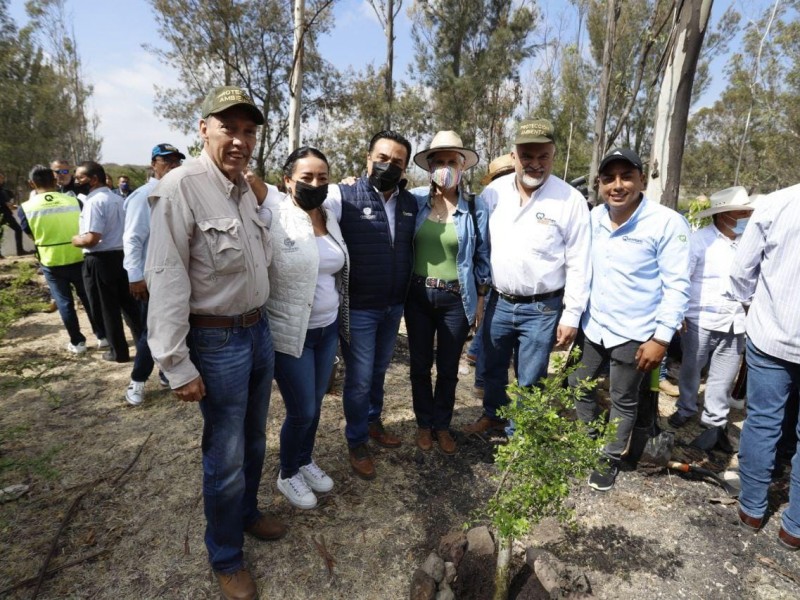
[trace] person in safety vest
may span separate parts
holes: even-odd
[[[35,165],[29,173],[29,184],[34,192],[30,199],[22,204],[18,212],[22,228],[33,239],[44,276],[70,338],[66,348],[70,353],[79,354],[86,352],[86,338],[81,332],[73,298],[73,287],[89,316],[93,330],[99,341],[105,338],[102,323],[91,314],[82,278],[83,252],[71,244],[72,237],[78,233],[81,205],[75,196],[58,192],[56,178],[51,169],[44,165]]]

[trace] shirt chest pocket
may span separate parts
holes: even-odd
[[[552,254],[556,248],[557,232],[556,225],[536,223],[531,229],[529,235],[529,248],[535,254]]]
[[[242,228],[238,219],[227,217],[199,221],[198,226],[208,246],[213,264],[215,273],[219,275],[233,274],[245,271],[246,267],[242,241]]]

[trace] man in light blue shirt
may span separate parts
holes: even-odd
[[[136,407],[143,402],[145,383],[153,370],[154,363],[147,339],[146,331],[148,300],[148,293],[144,275],[147,245],[150,233],[150,207],[148,203],[148,197],[160,179],[173,168],[180,166],[186,157],[175,147],[170,144],[159,144],[151,151],[151,164],[153,175],[146,184],[137,189],[125,199],[124,205],[125,215],[125,226],[123,238],[124,254],[123,264],[128,276],[130,293],[139,303],[142,317],[143,333],[138,340],[130,384],[126,391],[126,401]],[[162,385],[168,385],[166,378],[160,373],[160,381]]]
[[[607,491],[614,486],[620,460],[633,431],[639,410],[639,388],[645,373],[659,366],[673,335],[680,325],[688,303],[690,285],[688,271],[690,229],[686,220],[675,211],[646,199],[643,193],[646,181],[641,160],[634,151],[617,148],[604,157],[599,166],[599,192],[607,204],[596,207],[591,214],[593,275],[588,306],[580,321],[584,336],[582,364],[570,379],[573,385],[580,379],[596,377],[602,368],[610,363],[611,420],[617,422],[617,437],[604,448],[605,459],[599,470],[591,474],[588,485],[598,491]],[[576,404],[578,416],[584,423],[594,420],[598,414],[596,395],[589,394]]]

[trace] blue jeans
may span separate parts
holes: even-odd
[[[385,375],[391,360],[403,310],[403,304],[395,304],[382,309],[350,309],[350,343],[342,339],[342,350],[346,368],[343,392],[343,405],[346,421],[345,434],[349,446],[354,447],[368,442],[368,423],[380,420],[383,406]]]
[[[69,265],[50,267],[42,266],[42,271],[58,310],[63,323],[70,337],[70,342],[74,345],[85,342],[87,338],[80,332],[79,320],[75,308],[72,290],[73,286],[89,317],[92,327],[97,337],[101,338],[105,337],[103,328],[98,326],[90,311],[89,304],[84,287],[82,271],[82,261]]]
[[[710,361],[704,398],[704,408],[701,418],[703,424],[714,427],[726,425],[730,406],[730,391],[735,381],[741,361],[741,355],[744,351],[745,337],[743,333],[739,334],[709,330],[699,326],[696,321],[687,319],[687,330],[680,336],[683,356],[679,378],[680,395],[676,408],[681,416],[692,416],[697,410],[698,394],[702,368]]]
[[[483,409],[486,416],[497,418],[497,410],[511,401],[506,393],[508,382],[508,369],[513,353],[517,352],[517,376],[519,385],[525,387],[535,385],[547,372],[550,353],[555,343],[557,325],[562,311],[563,297],[558,297],[539,302],[513,304],[493,293],[487,308],[483,332],[483,345],[485,360]]]
[[[460,357],[469,329],[469,325],[461,298],[458,294],[437,289],[427,288],[423,284],[412,283],[405,308],[405,318],[408,334],[410,357],[410,371],[413,405],[418,427],[447,431],[452,418]],[[434,336],[436,340],[436,383],[434,391],[431,373],[434,357]]]
[[[800,364],[786,361],[763,353],[748,339],[746,351],[746,358],[748,369],[747,389],[748,407],[740,438],[739,459],[741,490],[739,501],[741,510],[749,516],[757,518],[763,517],[768,509],[767,496],[775,461],[777,445],[781,436],[787,402],[791,393],[800,383]],[[800,444],[796,444],[790,482],[789,504],[782,514],[782,526],[791,536],[800,537]],[[796,431],[800,436],[800,425],[796,425]]]
[[[301,356],[297,357],[279,352],[275,352],[275,377],[283,398],[286,410],[286,416],[280,434],[280,455],[281,477],[285,479],[293,476],[299,471],[299,467],[307,465],[311,462],[317,429],[320,417],[322,401],[327,390],[338,345],[338,320],[328,326],[307,330]]]
[[[154,361],[147,340],[147,324],[148,302],[136,300],[140,310],[142,329],[141,335],[136,342],[136,354],[134,358],[134,365],[131,374],[131,380],[137,382],[146,382],[154,368]]]
[[[188,339],[191,360],[200,373],[206,388],[206,396],[199,402],[204,421],[202,441],[203,485],[204,509],[207,522],[205,540],[212,568],[223,573],[233,573],[243,566],[243,530],[261,516],[257,508],[257,496],[266,448],[266,424],[274,365],[274,351],[268,322],[265,315],[260,322],[250,328],[191,328]]]

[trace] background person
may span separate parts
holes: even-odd
[[[484,299],[490,283],[489,249],[487,224],[488,214],[482,201],[476,198],[468,200],[460,185],[464,172],[476,165],[479,159],[475,151],[463,147],[460,137],[454,131],[441,131],[434,136],[429,149],[419,153],[414,158],[415,163],[430,174],[430,186],[428,194],[418,197],[417,223],[414,244],[414,266],[411,285],[405,307],[405,319],[408,335],[413,406],[418,428],[416,436],[417,446],[424,451],[431,450],[435,435],[440,450],[446,454],[454,454],[457,446],[449,430],[454,406],[460,356],[470,327],[482,320]],[[436,353],[436,383],[434,388],[430,374]]]
[[[150,207],[147,198],[159,181],[171,170],[181,165],[186,156],[170,144],[158,144],[151,150],[151,165],[153,175],[146,184],[140,187],[128,196],[123,204],[125,215],[125,226],[123,238],[124,257],[123,264],[128,276],[130,293],[139,305],[143,330],[136,344],[136,353],[128,387],[125,393],[126,402],[134,406],[139,406],[144,400],[145,383],[154,369],[154,363],[147,339],[148,292],[144,274],[147,247],[150,231]],[[162,386],[168,386],[169,382],[163,374],[159,371],[159,380]]]
[[[81,331],[73,297],[73,288],[86,310],[96,336],[101,340],[105,333],[91,312],[85,291],[82,273],[84,256],[82,251],[71,244],[72,237],[78,233],[81,207],[75,196],[57,192],[56,179],[51,169],[43,165],[35,165],[29,173],[29,184],[35,194],[20,206],[19,213],[22,227],[30,234],[37,248],[37,255],[44,276],[70,339],[66,347],[67,351],[76,354],[86,353],[86,339]]]
[[[313,460],[313,451],[323,398],[327,390],[338,346],[340,297],[347,298],[348,265],[347,249],[334,214],[321,206],[328,194],[328,162],[323,153],[306,145],[291,153],[283,166],[283,180],[288,194],[282,195],[274,188],[270,189],[262,208],[269,209],[269,215],[261,218],[269,223],[270,234],[275,241],[273,259],[269,269],[271,293],[267,304],[275,348],[275,377],[284,400],[286,415],[280,434],[280,471],[277,481],[278,490],[295,506],[305,509],[315,508],[317,501],[315,494],[329,492],[335,483]]]
[[[708,364],[703,411],[700,419],[701,427],[726,429],[731,390],[737,375],[745,345],[745,311],[740,303],[726,298],[722,295],[729,287],[730,270],[735,257],[737,245],[753,210],[746,189],[738,185],[715,193],[710,196],[710,208],[698,213],[697,218],[712,216],[714,222],[692,234],[690,240],[689,271],[691,285],[688,306],[681,335],[682,359],[679,377],[680,396],[676,406],[676,411],[668,420],[669,425],[676,428],[681,427],[697,412],[698,394],[702,369]]]

